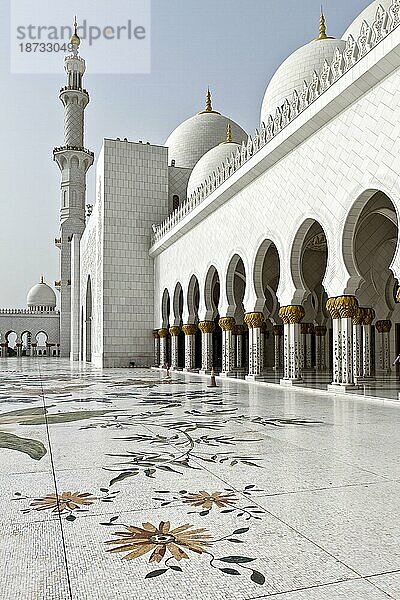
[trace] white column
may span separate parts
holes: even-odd
[[[255,379],[260,377],[263,369],[263,335],[261,329],[263,327],[264,319],[263,313],[256,312],[252,313],[247,313],[244,320],[249,329],[249,368],[248,379]]]
[[[160,340],[158,332],[158,330],[153,330],[154,348],[154,365],[159,367],[160,363]]]
[[[204,373],[209,374],[214,367],[213,362],[213,333],[215,330],[215,323],[212,321],[201,321],[198,326],[202,334],[202,364],[201,371]]]
[[[289,325],[290,329],[290,376],[291,380],[295,382],[302,380],[302,367],[304,359],[303,354],[303,346],[301,338],[301,323],[293,323]]]
[[[185,334],[185,370],[189,371],[195,369],[195,337],[198,327],[194,324],[187,324],[182,327],[182,329]]]
[[[284,349],[284,380],[290,380],[290,325],[285,322],[284,327],[283,343]]]
[[[282,348],[283,326],[281,325],[276,325],[273,327],[274,343],[274,364],[273,369],[276,371],[281,369],[282,365]]]
[[[162,369],[167,363],[167,342],[168,330],[167,328],[163,328],[159,330],[158,331],[160,342],[160,365],[159,365]]]
[[[313,366],[312,363],[312,336],[313,326],[311,323],[301,324],[301,328],[304,333],[304,365],[306,369],[311,370]]]
[[[342,363],[342,354],[340,321],[340,317],[339,313],[337,317],[332,317],[333,341],[333,379],[332,383],[338,385],[341,383]]]
[[[301,322],[305,314],[304,308],[300,305],[284,306],[279,310],[279,315],[284,324],[284,378],[279,382],[283,385],[295,385],[302,382],[302,367],[304,363],[303,348],[303,342],[301,338]]]
[[[225,376],[234,375],[235,373],[236,352],[234,331],[236,326],[235,323],[235,319],[231,317],[224,317],[219,320],[219,324],[222,330],[222,371],[221,375]]]
[[[354,383],[353,349],[353,326],[351,316],[346,318],[341,318],[341,325],[342,369],[341,383],[345,385],[353,385]]]
[[[175,370],[178,369],[178,338],[180,331],[180,327],[174,326],[169,329],[169,330],[171,337],[171,368]]]
[[[334,364],[332,385],[327,387],[329,389],[340,386],[341,391],[346,391],[346,388],[354,388],[353,334],[353,319],[358,313],[359,309],[357,299],[353,296],[342,296],[328,299],[327,304],[327,308],[332,317],[333,325],[333,354]]]
[[[376,322],[376,329],[378,333],[379,355],[379,370],[383,373],[388,373],[391,371],[390,352],[390,333],[392,325],[391,320],[382,320]]]
[[[326,343],[325,338],[327,330],[325,326],[315,326],[316,354],[316,371],[325,371],[326,367]]]
[[[362,347],[362,327],[359,316],[357,314],[353,321],[353,355],[354,375],[355,379],[360,379],[363,375]]]
[[[363,374],[364,378],[373,378],[372,350],[372,342],[371,325],[375,317],[375,312],[371,307],[362,309],[364,314],[363,325],[363,346],[362,350],[363,370]]]
[[[243,363],[243,342],[244,326],[242,325],[236,325],[236,364],[237,370],[241,371],[242,372],[244,368]]]

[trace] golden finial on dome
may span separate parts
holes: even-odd
[[[212,109],[212,97],[211,92],[209,87],[208,87],[206,95],[206,103],[205,110],[202,111],[198,114],[212,113],[217,114],[221,114]]]
[[[231,123],[228,123],[227,128],[226,140],[223,142],[222,143],[222,144],[226,144],[233,143],[232,130],[232,128]]]
[[[212,101],[210,89],[208,88],[206,96],[206,105],[205,112],[212,112]]]
[[[326,21],[322,5],[321,7],[321,11],[319,25],[319,37],[314,41],[318,41],[328,39],[334,39],[327,35],[326,25]]]
[[[75,15],[74,26],[74,32],[71,37],[70,39],[70,43],[75,47],[78,48],[80,44],[80,40],[81,41],[77,33],[77,26],[78,28],[77,21],[76,17]]]

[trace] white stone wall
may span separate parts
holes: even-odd
[[[103,339],[103,254],[104,226],[103,222],[104,208],[104,148],[101,149],[96,166],[96,201],[91,215],[87,222],[86,228],[81,239],[80,250],[80,307],[79,314],[73,316],[80,321],[80,357],[86,357],[85,329],[86,325],[86,297],[88,278],[90,277],[93,301],[92,312],[92,360],[95,364],[102,365],[104,348]]]
[[[235,252],[244,260],[247,282],[244,304],[247,311],[253,311],[256,299],[253,283],[253,273],[256,254],[263,241],[268,238],[275,243],[280,257],[281,275],[277,294],[282,306],[301,302],[301,290],[294,284],[292,252],[299,252],[296,234],[307,219],[316,219],[323,227],[328,243],[328,262],[324,285],[329,296],[355,292],[359,281],[355,275],[352,253],[352,243],[355,223],[363,207],[374,191],[381,190],[393,201],[398,215],[400,207],[399,153],[400,149],[400,86],[399,31],[391,33],[396,39],[385,40],[346,74],[269,144],[190,213],[152,248],[151,254],[156,257],[156,306],[154,326],[158,327],[161,322],[160,306],[162,293],[166,287],[172,297],[177,280],[181,282],[186,297],[190,276],[196,275],[203,291],[206,273],[212,263],[217,268],[221,281],[221,307],[226,309],[225,284],[228,265]],[[391,51],[387,77],[375,67],[383,64],[386,49]],[[392,268],[396,276],[400,275],[399,249],[397,248]]]
[[[17,341],[20,341],[23,334],[27,332],[31,333],[32,338],[32,342],[35,342],[36,335],[41,332],[47,333],[48,338],[47,342],[51,344],[58,344],[60,341],[60,316],[58,312],[50,313],[31,313],[28,311],[20,311],[16,310],[11,312],[0,311],[0,340],[3,344],[6,340],[6,334],[14,331],[17,335]]]
[[[92,332],[92,361],[99,366],[128,366],[131,359],[138,365],[152,365],[154,352],[152,335],[154,308],[154,263],[149,254],[152,224],[161,221],[168,213],[168,165],[166,148],[125,141],[105,139],[97,170],[98,186],[98,199],[81,243],[81,306],[85,310],[87,277],[91,276],[93,301]]]

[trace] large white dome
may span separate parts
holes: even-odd
[[[193,168],[203,155],[216,146],[226,137],[226,132],[229,122],[232,128],[233,139],[240,143],[248,139],[246,132],[236,123],[227,117],[211,109],[211,103],[209,103],[208,108],[204,111],[188,119],[178,126],[170,135],[165,143],[169,150],[169,162],[174,160],[176,166],[180,167]]]
[[[269,115],[274,116],[277,108],[282,106],[286,98],[290,100],[295,90],[300,93],[302,89],[304,81],[311,82],[314,71],[318,73],[322,71],[325,60],[332,61],[336,47],[342,50],[345,46],[345,41],[332,38],[324,38],[312,41],[298,49],[285,60],[275,73],[270,81],[265,93],[262,105],[261,116],[261,121],[266,123]]]
[[[55,309],[56,305],[56,297],[55,293],[50,286],[45,283],[44,284],[43,277],[41,282],[33,286],[28,293],[27,298],[27,304],[29,308],[39,307]]]
[[[377,10],[380,5],[387,10],[392,4],[393,0],[376,0],[368,5],[354,20],[349,27],[342,36],[344,40],[348,39],[349,35],[352,35],[355,40],[357,40],[360,34],[362,24],[364,20],[371,26],[375,19]]]
[[[188,199],[196,189],[219,167],[229,158],[235,153],[240,146],[236,141],[222,143],[208,151],[197,163],[194,168],[188,182],[187,195]]]

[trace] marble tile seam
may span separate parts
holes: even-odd
[[[261,600],[264,598],[279,598],[285,595],[288,596],[293,594],[293,600],[297,600],[295,595],[299,592],[311,590],[318,590],[321,588],[325,588],[327,589],[332,586],[340,585],[344,585],[349,582],[354,582],[363,581],[369,584],[374,588],[379,590],[385,597],[393,600],[397,600],[395,597],[391,596],[386,592],[378,588],[368,581],[366,577],[355,577],[353,578],[349,578],[345,580],[339,580],[327,583],[323,583],[321,584],[292,589],[265,595],[250,596],[245,599],[248,600]]]
[[[50,432],[50,425],[46,417],[47,409],[47,405],[42,376],[39,363],[37,363],[38,375],[40,380],[42,403],[43,401],[43,408],[45,419],[46,434],[49,448],[49,453],[53,478],[54,492],[57,498],[57,505],[58,503],[58,495],[57,482],[53,457],[52,446]],[[67,553],[66,549],[62,518],[59,511],[57,516],[58,526],[58,530],[60,538],[59,540],[61,544],[63,557],[63,562],[69,598],[68,600],[73,600],[71,581],[70,577]]]

